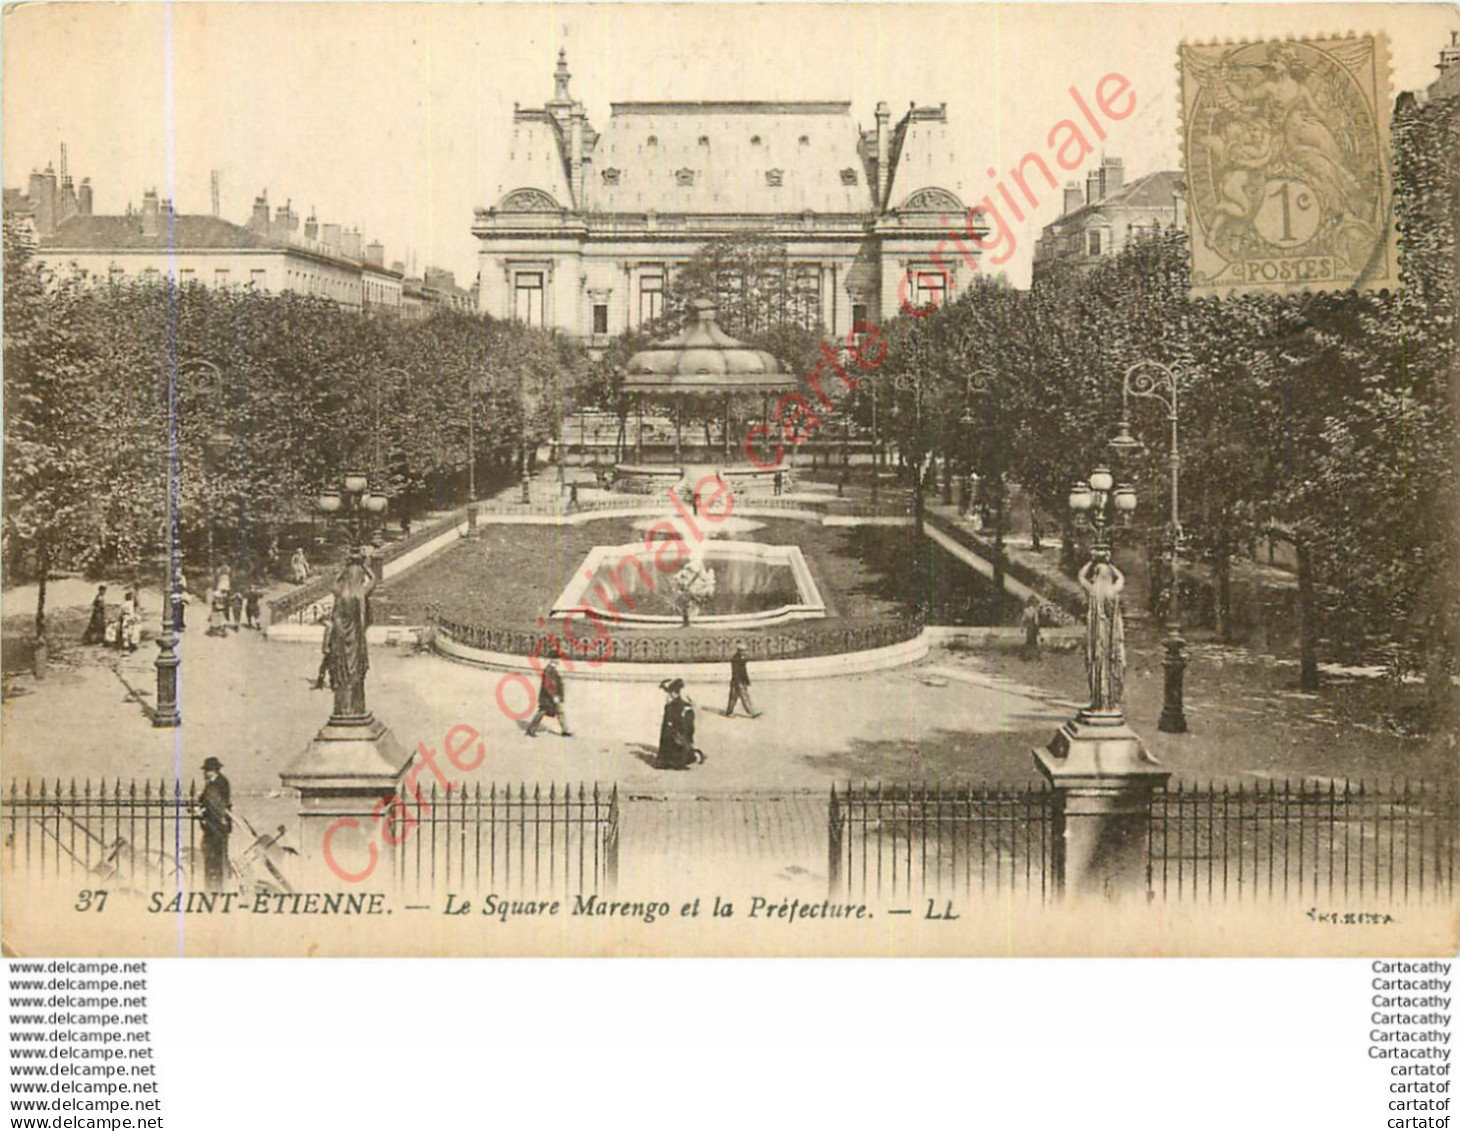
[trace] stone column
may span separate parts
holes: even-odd
[[[345,723],[333,718],[281,773],[282,784],[300,791],[299,840],[305,881],[324,890],[378,890],[389,886],[396,869],[395,850],[386,833],[403,840],[400,830],[390,830],[390,809],[382,802],[403,792],[401,780],[412,756],[388,729],[371,715],[362,721]]]
[[[1093,711],[1085,709],[1062,727],[1046,749],[1033,751],[1036,764],[1055,789],[1052,836],[1055,886],[1067,896],[1144,897],[1148,890],[1148,840],[1152,791],[1165,785],[1171,774],[1147,751],[1120,711]]]

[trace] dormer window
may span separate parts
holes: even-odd
[[[809,146],[809,139],[808,135],[801,135],[798,140],[798,144],[801,146]]]
[[[698,144],[699,146],[708,148],[710,144],[710,140],[708,136],[702,134],[698,139]]]
[[[783,170],[777,169],[773,169],[766,172],[766,184],[771,187],[781,187],[783,182]]]
[[[677,185],[684,187],[692,187],[695,182],[695,172],[688,168],[680,168],[675,174]]]
[[[658,140],[657,135],[650,135],[647,139],[646,144],[650,147],[658,147]]]
[[[762,138],[758,135],[754,135],[751,139],[750,144],[753,146],[760,146],[762,142]]]
[[[619,169],[610,167],[602,171],[602,179],[605,185],[610,186],[615,186],[619,185],[621,172]]]
[[[849,167],[841,170],[840,173],[841,183],[846,186],[855,186],[858,182],[857,171],[853,168]]]

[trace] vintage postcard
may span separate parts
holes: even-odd
[[[1455,952],[1460,629],[1456,459],[1460,14],[1427,5],[452,5],[12,5],[4,22],[4,483],[0,839],[4,947],[12,955],[1447,955]]]

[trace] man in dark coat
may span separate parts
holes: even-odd
[[[694,743],[695,727],[694,704],[683,695],[684,683],[680,678],[660,684],[667,697],[661,724],[658,758],[659,768],[682,770],[699,760]]]
[[[525,732],[528,737],[535,737],[537,730],[545,716],[552,716],[558,720],[563,737],[572,737],[566,717],[565,702],[565,688],[562,677],[555,662],[550,660],[542,672],[536,710],[529,722]]]
[[[749,692],[750,681],[747,663],[743,649],[738,646],[731,660],[731,677],[729,699],[724,713],[725,717],[733,716],[737,702],[743,703],[749,718],[758,718],[761,713],[754,708]]]
[[[228,779],[221,773],[222,765],[216,757],[208,757],[203,764],[206,785],[199,799],[198,819],[202,827],[205,885],[209,891],[222,891],[226,889],[230,868],[228,861],[228,842],[232,829],[231,804],[231,789]]]
[[[82,638],[82,644],[99,644],[105,642],[106,630],[106,585],[100,585],[92,603],[89,622]]]

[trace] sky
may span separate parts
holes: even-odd
[[[221,215],[242,224],[257,193],[382,240],[388,259],[447,267],[467,286],[477,271],[472,209],[491,205],[510,140],[513,105],[540,106],[551,97],[557,50],[567,47],[574,93],[601,129],[613,100],[851,100],[853,119],[870,129],[876,102],[886,100],[897,118],[911,104],[948,104],[948,136],[964,173],[955,191],[971,205],[993,188],[988,169],[1007,170],[1031,149],[1044,154],[1050,129],[1075,112],[1072,85],[1088,100],[1103,75],[1121,73],[1135,90],[1135,112],[1108,128],[1103,154],[1123,158],[1128,178],[1181,165],[1176,61],[1178,43],[1375,32],[1388,35],[1393,92],[1429,85],[1440,48],[1460,26],[1460,8],[1443,5],[986,5],[838,4],[634,5],[262,4],[28,4],[8,8],[3,22],[3,184],[23,188],[31,170],[58,163],[60,143],[67,142],[71,174],[92,179],[97,213],[119,213],[154,186],[184,214],[210,211],[210,171],[221,173]],[[1025,285],[1037,231],[1060,214],[1053,189],[1016,231],[1018,247],[1004,269],[1016,284]]]

